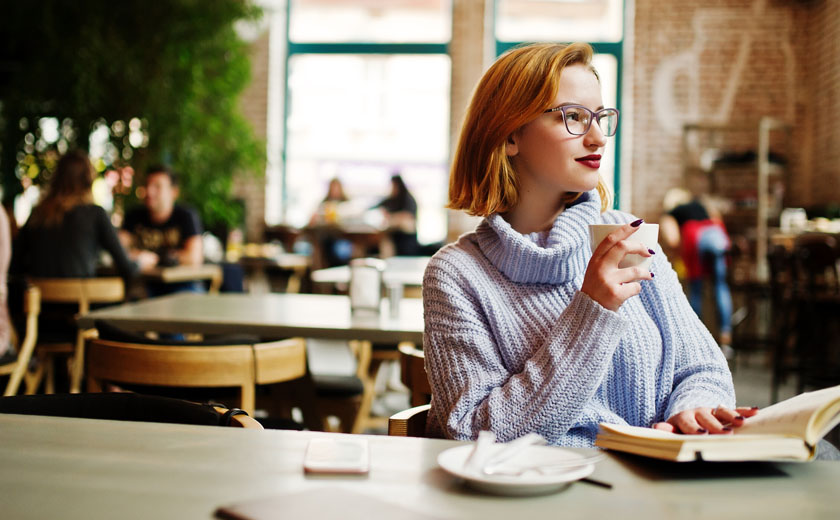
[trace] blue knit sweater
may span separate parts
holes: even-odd
[[[642,282],[642,293],[626,301],[616,313],[605,308],[580,291],[590,254],[588,223],[627,223],[637,217],[613,210],[602,214],[596,191],[583,195],[583,201],[561,212],[550,231],[521,235],[497,214],[483,220],[475,230],[440,250],[428,264],[423,285],[426,367],[433,391],[428,433],[458,439],[475,439],[480,430],[492,430],[500,441],[508,441],[529,432],[537,432],[554,445],[592,446],[600,422],[648,426],[684,410],[702,406],[734,406],[734,389],[727,363],[712,337],[689,306],[675,273],[658,245],[651,269],[656,278]]]

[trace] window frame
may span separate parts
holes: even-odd
[[[296,42],[290,39],[292,8],[292,0],[286,0],[285,5],[285,55],[283,59],[283,95],[282,134],[280,160],[280,222],[285,223],[287,219],[288,192],[287,185],[288,128],[290,107],[289,85],[288,81],[290,61],[296,55],[340,55],[344,54],[391,55],[449,55],[449,42],[414,42],[410,43],[368,42]],[[622,109],[623,47],[626,30],[626,19],[622,3],[622,38],[615,42],[587,42],[592,46],[595,53],[612,55],[616,61],[616,108]],[[614,208],[618,209],[620,200],[621,172],[621,130],[615,136],[615,155],[613,180]],[[496,36],[496,21],[498,13],[498,0],[493,1],[493,33],[496,58],[509,49],[527,42],[501,41]],[[454,6],[450,2],[450,10],[454,15]]]

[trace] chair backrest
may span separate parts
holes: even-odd
[[[91,339],[88,345],[88,376],[116,383],[123,383],[167,386],[212,387],[237,386],[243,381],[254,381],[254,352],[251,345],[207,346],[159,345],[148,345],[96,339]]]
[[[301,337],[284,340],[255,344],[227,345],[216,346],[171,344],[167,345],[154,345],[98,339],[91,339],[88,346],[87,363],[88,390],[101,391],[104,382],[172,387],[239,387],[241,394],[241,408],[249,412],[254,412],[254,384],[268,384],[296,379],[306,374],[305,342]]]
[[[229,426],[262,429],[260,424],[246,415],[234,415],[224,408],[211,405],[204,405],[178,399],[132,393],[95,393],[91,394],[60,394],[5,397],[0,400],[0,413],[97,419],[121,420],[217,426]]]
[[[401,380],[409,389],[411,393],[411,406],[418,406],[430,402],[432,392],[425,368],[425,360],[423,351],[415,347],[412,343],[405,342],[398,345],[400,357]]]
[[[425,404],[398,412],[389,417],[388,428],[388,436],[395,436],[426,437],[426,426],[430,404]]]
[[[96,277],[94,278],[32,278],[28,280],[30,284],[39,288],[41,292],[41,301],[51,303],[77,303],[80,315],[89,312],[91,303],[117,303],[123,301],[125,297],[125,289],[123,279],[118,277]]]
[[[15,334],[18,353],[16,361],[12,364],[0,366],[0,375],[11,374],[4,392],[4,396],[12,396],[17,393],[20,383],[26,371],[37,340],[38,326],[38,316],[40,312],[40,290],[36,287],[29,287],[24,291],[23,304],[23,311],[25,318],[23,331],[14,330]],[[23,337],[19,336],[23,332]]]

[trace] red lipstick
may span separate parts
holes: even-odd
[[[578,162],[584,165],[593,169],[598,169],[600,166],[601,155],[597,154],[592,154],[580,158],[574,159]]]

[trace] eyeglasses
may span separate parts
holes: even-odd
[[[616,132],[619,118],[619,113],[618,109],[612,108],[605,108],[594,112],[585,107],[577,105],[565,105],[545,110],[545,114],[558,111],[562,112],[565,125],[568,132],[573,135],[585,135],[589,130],[593,120],[597,120],[601,132],[607,137],[614,136]]]

